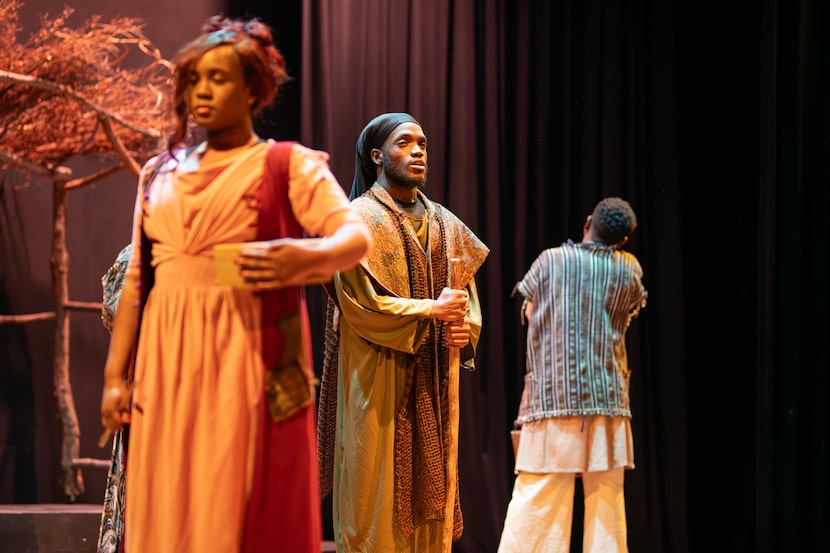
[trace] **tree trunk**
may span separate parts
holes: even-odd
[[[62,482],[64,493],[72,500],[84,492],[83,477],[79,467],[72,464],[79,455],[80,430],[74,403],[69,371],[70,327],[69,311],[67,307],[68,299],[68,254],[66,246],[66,193],[65,182],[53,181],[53,224],[52,243],[50,263],[52,272],[54,302],[55,306],[55,346],[53,372],[54,384],[63,431],[61,454],[61,463],[63,474]]]

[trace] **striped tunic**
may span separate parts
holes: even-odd
[[[516,423],[520,424],[554,417],[599,415],[630,418],[629,381],[625,335],[631,321],[646,304],[647,293],[642,283],[642,268],[633,254],[600,244],[568,242],[559,247],[548,249],[541,253],[522,280],[516,284],[515,290],[533,304],[527,338],[527,362],[523,395]]]

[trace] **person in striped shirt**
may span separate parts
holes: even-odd
[[[541,253],[513,290],[523,296],[522,321],[528,320],[525,382],[516,423],[521,426],[515,466],[516,477],[499,546],[499,553],[521,552],[568,553],[570,547],[576,477],[581,477],[584,491],[584,521],[583,552],[627,552],[627,532],[623,488],[624,470],[634,468],[629,391],[629,371],[625,340],[630,323],[645,305],[647,297],[641,266],[634,255],[622,249],[637,225],[636,215],[628,202],[616,196],[602,199],[585,221],[582,242],[569,241]]]

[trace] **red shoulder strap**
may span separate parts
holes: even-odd
[[[257,240],[265,240],[284,237],[302,237],[303,229],[294,217],[288,196],[290,160],[291,149],[295,142],[288,141],[278,141],[271,144],[266,155],[263,180],[256,194],[258,203],[259,217]]]
[[[255,194],[259,213],[257,240],[269,240],[277,238],[301,238],[304,234],[303,229],[294,216],[288,195],[290,159],[290,155],[293,142],[279,141],[271,144],[266,155],[262,181]],[[276,331],[276,327],[281,319],[286,315],[298,312],[304,303],[303,289],[299,287],[291,287],[261,293],[260,297],[263,305],[262,323],[263,323],[264,355],[267,363],[273,364],[280,358],[277,354],[282,348],[281,343],[268,333]]]

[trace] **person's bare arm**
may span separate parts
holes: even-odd
[[[533,302],[529,300],[525,300],[524,303],[524,310],[523,312],[525,320],[529,321],[531,317],[533,305]]]
[[[124,380],[125,372],[129,366],[138,331],[140,300],[137,277],[128,272],[122,290],[118,308],[114,318],[108,353],[104,371],[104,385],[101,403],[101,421],[103,426],[110,430],[116,430],[129,421],[129,394]],[[135,275],[136,271],[130,271]]]
[[[367,229],[362,222],[346,221],[330,235],[324,238],[304,239],[283,238],[269,241],[266,246],[246,248],[241,251],[238,260],[242,278],[263,290],[322,283],[330,280],[336,272],[354,266],[367,252],[371,242]]]

